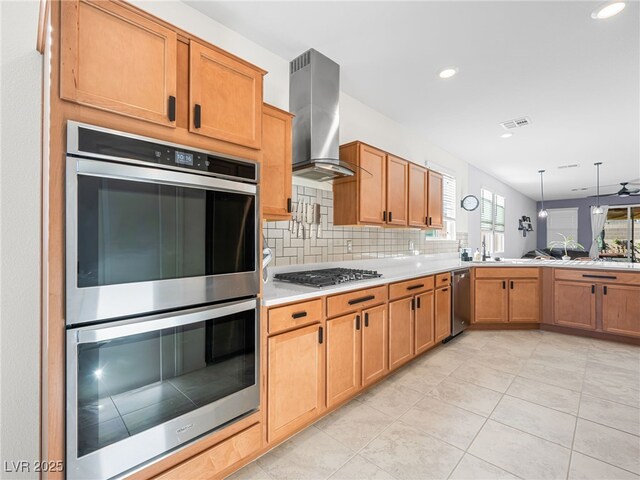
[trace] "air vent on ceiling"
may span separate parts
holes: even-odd
[[[573,164],[561,165],[556,168],[560,169],[565,169],[576,168],[580,166],[580,164],[577,163]]]
[[[290,74],[292,74],[308,65],[310,62],[310,56],[310,50],[293,59],[290,63]]]
[[[510,130],[526,126],[531,124],[531,121],[529,117],[523,117],[499,123],[506,130]]]

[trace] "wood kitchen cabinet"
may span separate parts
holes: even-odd
[[[264,103],[262,114],[262,159],[260,172],[262,189],[261,195],[263,218],[269,220],[285,220],[290,218],[292,183],[292,121],[293,115],[270,105]]]
[[[451,335],[451,286],[443,286],[445,287],[436,288],[435,293],[435,341],[437,344]]]
[[[100,1],[72,0],[61,2],[61,40],[60,95],[62,99],[170,127],[175,127],[175,120],[177,65],[177,36],[175,32],[117,3]]]
[[[480,267],[475,269],[474,296],[474,310],[473,323],[481,324],[506,323],[538,323],[540,319],[540,289],[539,270],[535,268],[516,268]]]
[[[190,64],[189,93],[191,112],[189,127],[190,132],[257,149],[261,148],[262,128],[262,114],[263,76],[265,72],[217,49],[210,48],[192,40],[190,44]]]
[[[640,286],[607,284],[602,286],[602,325],[603,331],[616,334],[620,334],[639,337],[640,335]]]
[[[408,161],[361,142],[354,142],[340,146],[340,159],[356,166],[354,176],[336,179],[333,184],[334,198],[334,224],[343,225],[413,226],[428,228],[427,223],[431,214],[432,228],[442,228],[442,176],[435,172],[431,172]],[[429,209],[429,184],[434,184],[431,211]]]
[[[433,290],[415,296],[415,330],[414,334],[415,338],[415,354],[418,355],[432,347],[435,343],[435,299]]]
[[[595,330],[596,326],[596,288],[595,284],[567,281],[556,281],[554,285],[554,318],[556,324],[585,329]]]
[[[409,162],[389,154],[387,154],[386,165],[386,195],[387,201],[386,212],[386,225],[407,226],[409,169]]]
[[[330,407],[354,395],[360,386],[361,340],[362,319],[360,313],[353,313],[336,318],[327,321],[327,407]]]
[[[443,178],[441,174],[430,170],[428,172],[428,201],[427,208],[428,212],[427,217],[428,228],[443,228]]]
[[[367,386],[388,373],[388,332],[386,304],[380,302],[386,301],[386,287],[373,287],[373,288],[331,296],[327,300],[327,311],[341,316],[327,319],[327,408],[336,405],[355,395],[363,386]],[[350,313],[342,314],[350,309]]]
[[[408,207],[408,226],[424,228],[428,225],[428,200],[427,196],[428,186],[428,170],[412,163],[409,167]]]
[[[414,328],[413,311],[415,307],[415,301],[414,297],[410,297],[390,302],[389,305],[389,369],[394,370],[409,361],[414,355]]]
[[[268,437],[269,442],[288,436],[307,423],[318,416],[324,407],[325,384],[324,373],[324,334],[322,325],[317,323],[301,328],[269,337],[267,341],[268,371],[267,370],[268,385],[267,389]]]

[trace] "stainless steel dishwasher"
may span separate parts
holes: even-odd
[[[455,271],[452,274],[452,322],[451,335],[450,339],[458,335],[469,326],[471,318],[470,317],[470,296],[471,290],[470,271],[468,268]]]

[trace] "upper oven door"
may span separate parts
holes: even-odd
[[[66,262],[67,325],[71,325],[201,304],[228,299],[255,295],[259,292],[258,243],[258,186],[206,176],[98,160],[67,157],[66,223]]]

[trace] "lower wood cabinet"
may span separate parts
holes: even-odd
[[[414,354],[414,322],[413,317],[414,297],[410,297],[390,302],[389,305],[389,369],[392,370],[402,365],[410,360]]]
[[[388,371],[388,331],[387,310],[386,305],[381,305],[363,311],[362,342],[362,367],[361,382],[363,387],[365,387],[386,375]]]
[[[433,290],[425,293],[415,296],[415,354],[417,355],[427,350],[435,344],[435,326],[434,313],[435,303]]]
[[[327,320],[327,406],[330,407],[354,395],[360,387],[361,339],[360,331],[362,324],[360,313],[354,313]]]
[[[451,287],[445,287],[443,288],[439,288],[435,290],[435,342],[440,342],[451,335]]]
[[[532,323],[539,322],[540,318],[540,291],[538,279],[509,279],[509,322],[525,322]]]
[[[561,325],[584,329],[596,330],[596,285],[582,282],[564,281],[556,281],[554,285],[554,320],[556,324]]]
[[[474,287],[474,312],[473,323],[483,324],[504,323],[510,322],[517,323],[538,323],[540,319],[540,289],[539,270],[535,268],[508,268],[487,267],[476,269]]]
[[[315,324],[270,337],[267,342],[268,369],[267,406],[268,416],[267,425],[269,442],[288,436],[306,423],[317,417],[324,407],[325,384],[324,373],[324,334],[322,324]]]
[[[361,387],[369,385],[388,373],[387,346],[387,309],[385,304],[327,320],[327,407],[331,407],[355,395]]]
[[[611,333],[635,336],[640,336],[640,287],[628,285],[602,285],[602,327],[603,331]]]
[[[256,424],[238,433],[194,457],[155,478],[157,480],[206,480],[219,477],[221,473],[243,459],[256,452],[262,447],[262,430],[260,424]]]
[[[508,292],[506,288],[506,280],[490,278],[492,279],[476,279],[475,284],[474,306],[475,308],[474,323],[503,323],[508,321]]]

